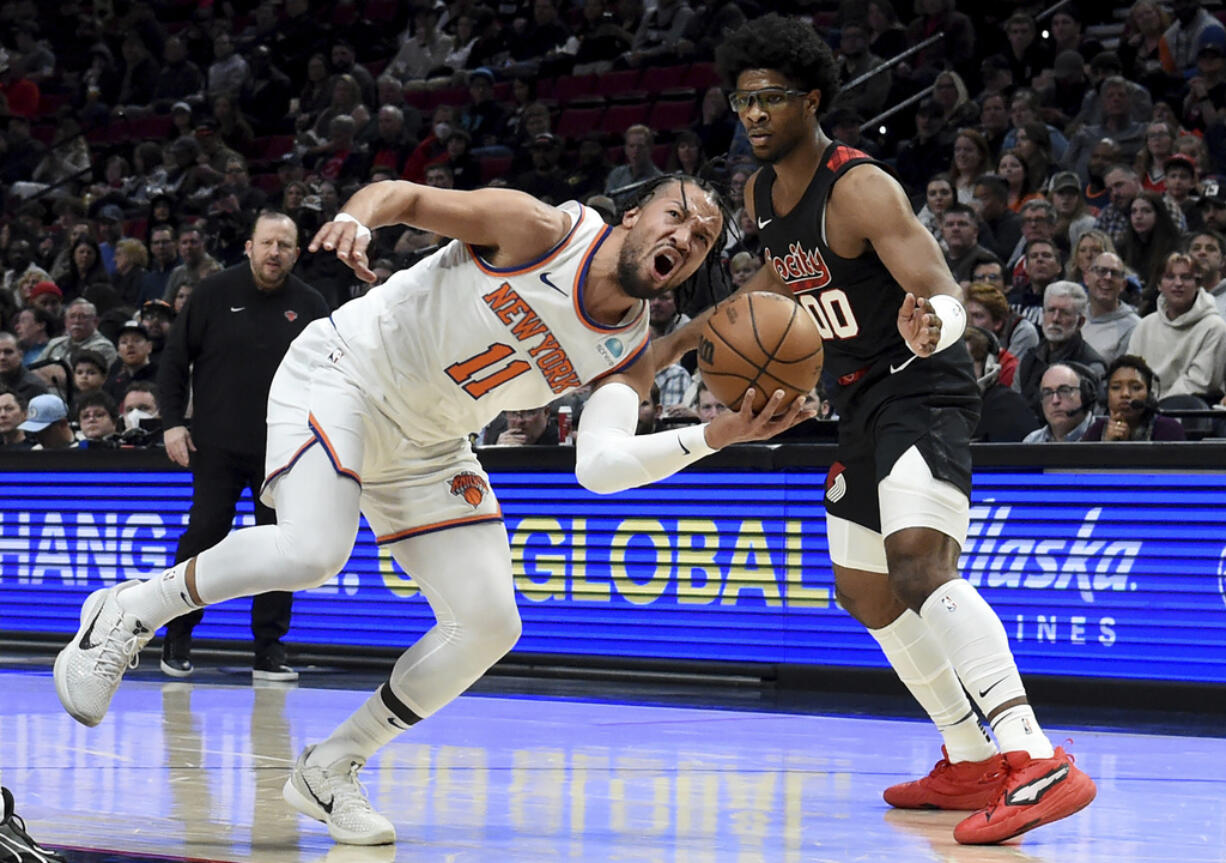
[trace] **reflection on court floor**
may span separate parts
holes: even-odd
[[[401,842],[393,848],[369,849],[334,846],[323,827],[290,811],[279,795],[289,766],[303,744],[319,740],[366,697],[362,692],[128,681],[120,690],[109,717],[95,730],[82,727],[61,713],[48,672],[0,673],[0,778],[17,792],[20,809],[40,841],[72,847],[215,861],[366,863],[398,861],[640,861],[644,863],[788,863],[867,861],[969,863],[998,861],[1203,863],[1226,860],[1226,739],[1077,732],[1072,750],[1098,783],[1100,797],[1088,811],[1025,836],[1019,845],[988,849],[956,846],[950,834],[959,814],[890,811],[880,799],[881,789],[905,776],[926,772],[939,755],[937,736],[923,722],[621,705],[530,698],[464,697],[410,731],[369,764],[363,775],[375,805],[395,822]],[[89,863],[130,859],[117,855],[72,857]]]

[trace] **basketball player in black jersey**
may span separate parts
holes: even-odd
[[[833,396],[840,417],[839,458],[829,472],[826,495],[828,539],[840,603],[876,637],[899,676],[938,726],[945,740],[945,755],[927,777],[886,789],[885,800],[897,807],[974,810],[954,830],[959,843],[993,844],[1077,811],[1094,799],[1095,784],[1044,736],[1029,704],[998,615],[955,569],[969,522],[970,440],[981,406],[970,359],[961,338],[966,323],[959,290],[933,237],[914,216],[908,198],[889,170],[863,153],[828,139],[817,120],[837,94],[837,74],[828,46],[807,24],[771,14],[748,23],[725,41],[718,52],[719,69],[732,90],[730,99],[762,166],[745,187],[745,202],[762,238],[766,265],[742,290],[771,290],[793,296],[812,314],[823,337],[826,369],[838,380]],[[962,687],[971,694],[995,734],[999,751],[981,725]],[[694,346],[701,317],[678,337],[677,350]]]

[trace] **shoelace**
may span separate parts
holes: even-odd
[[[353,811],[355,808],[362,811],[374,811],[367,798],[367,792],[364,785],[358,778],[358,772],[362,765],[356,762],[351,762],[350,766],[339,787],[334,790],[333,794],[334,804],[338,810]]]
[[[139,664],[139,637],[134,632],[121,641],[117,634],[122,632],[122,614],[108,633],[95,665],[95,670],[109,678],[116,678],[122,675],[126,669],[135,669]]]
[[[27,844],[32,852],[39,855],[39,859],[48,863],[53,863],[55,858],[45,855],[49,854],[28,833],[24,820],[14,812],[10,812],[9,817],[4,822],[0,822],[0,826],[7,825],[20,840]]]

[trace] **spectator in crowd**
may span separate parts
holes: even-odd
[[[1200,203],[1204,227],[1222,233],[1226,233],[1226,180],[1221,177],[1209,177],[1202,181]]]
[[[163,46],[163,62],[154,85],[154,104],[163,108],[174,103],[182,103],[188,107],[190,116],[190,107],[185,100],[194,99],[199,100],[203,98],[205,79],[199,67],[188,58],[186,47],[182,39],[177,36],[169,36]]]
[[[290,78],[272,61],[271,51],[267,45],[258,45],[249,54],[250,73],[238,95],[238,104],[242,112],[250,121],[254,133],[261,136],[281,133],[289,128],[288,115],[293,89]],[[269,4],[262,4],[261,9]]]
[[[87,442],[98,442],[116,435],[118,430],[118,408],[113,398],[106,391],[96,391],[80,396],[76,401],[73,412],[74,421],[78,428],[81,440]]]
[[[1161,193],[1165,191],[1164,161],[1174,152],[1175,133],[1171,126],[1162,121],[1154,121],[1146,124],[1144,144],[1134,161],[1134,166],[1141,180],[1143,189]]]
[[[1030,402],[1036,398],[1044,371],[1054,363],[1073,362],[1087,369],[1086,375],[1098,386],[1105,373],[1106,363],[1100,354],[1087,344],[1080,331],[1085,324],[1088,301],[1085,289],[1077,283],[1058,280],[1045,288],[1041,331],[1045,341],[1023,356],[1013,386]]]
[[[1170,25],[1170,14],[1155,0],[1137,0],[1132,5],[1126,18],[1118,50],[1121,71],[1133,82],[1159,82],[1165,77],[1160,54],[1161,39],[1165,31]]]
[[[9,245],[5,255],[5,260],[8,266],[4,271],[2,283],[0,287],[13,305],[19,307],[24,301],[17,287],[31,278],[41,281],[50,280],[50,275],[34,262],[34,251],[30,243],[23,239],[14,239]]]
[[[1059,160],[1065,157],[1069,143],[1060,130],[1042,121],[1041,112],[1042,107],[1038,93],[1029,86],[1023,86],[1014,91],[1010,99],[1010,120],[1012,127],[1006,134],[1001,150],[1015,149],[1024,130],[1039,124],[1045,129],[1047,142],[1045,148],[1052,158]]]
[[[472,150],[472,137],[463,129],[455,129],[447,141],[445,166],[450,170],[452,179],[452,188],[468,190],[479,187],[481,183],[481,165]],[[561,143],[556,144],[559,149],[559,158]]]
[[[1139,312],[1147,314],[1154,309],[1157,292],[1157,281],[1166,263],[1167,257],[1178,248],[1180,231],[1173,223],[1160,195],[1149,191],[1141,191],[1133,200],[1130,207],[1130,221],[1119,249],[1120,256],[1128,267],[1137,273],[1145,287]]]
[[[157,384],[147,381],[134,381],[127,386],[119,405],[119,409],[123,428],[120,430],[130,438],[143,429],[143,424],[156,420],[160,420],[161,416],[158,398]]]
[[[648,397],[640,401],[638,419],[635,434],[639,435],[650,434],[656,431],[657,425],[663,414],[659,387],[653,383]]]
[[[1121,250],[1127,236],[1131,215],[1132,202],[1141,192],[1140,179],[1135,169],[1128,165],[1116,164],[1107,169],[1104,177],[1110,197],[1110,202],[1100,212],[1095,223],[1096,227],[1108,234],[1116,245]],[[1160,199],[1178,233],[1182,233],[1186,228],[1186,222],[1180,209],[1174,202]]]
[[[364,142],[369,150],[371,168],[383,166],[389,168],[395,177],[399,177],[406,161],[415,144],[406,131],[403,110],[396,105],[383,105],[379,110],[373,134],[368,136]]]
[[[969,204],[973,198],[975,180],[989,171],[990,152],[986,139],[976,129],[964,128],[958,132],[953,144],[953,158],[949,168],[949,174],[953,180],[958,202]]]
[[[83,238],[73,243],[69,258],[69,270],[57,282],[65,297],[70,300],[81,297],[89,299],[104,312],[116,304],[116,298],[108,276],[102,263],[100,251],[97,243],[93,239]]]
[[[704,170],[707,160],[702,148],[702,141],[696,132],[686,129],[676,133],[670,149],[666,167],[667,172],[678,172],[692,176],[700,176]]]
[[[1214,403],[1221,398],[1226,367],[1226,321],[1219,312],[1212,296],[1203,289],[1203,270],[1190,255],[1178,252],[1168,256],[1158,286],[1157,308],[1137,324],[1129,341],[1127,353],[1141,357],[1151,366],[1158,381],[1158,396],[1193,395]]]
[[[1006,95],[1002,92],[987,92],[980,97],[980,113],[978,129],[988,143],[990,154],[990,161],[996,160],[1004,148],[1004,142],[1010,129],[1010,120]],[[984,61],[985,69],[989,66],[989,61],[993,58]],[[1006,70],[1005,77],[1009,76]]]
[[[129,385],[135,381],[155,381],[157,376],[157,366],[149,361],[153,347],[148,332],[139,322],[133,320],[124,324],[119,331],[117,339],[118,358],[110,370],[103,388],[117,402],[121,400]]]
[[[69,303],[64,310],[65,334],[51,340],[39,358],[39,362],[48,360],[71,362],[79,351],[88,349],[100,353],[108,367],[117,358],[117,351],[113,344],[98,331],[98,315],[96,307],[87,299],[79,298]]]
[[[845,23],[841,29],[837,64],[840,81],[848,83],[881,65],[884,59],[875,55],[869,49],[869,32],[867,23],[853,20]],[[848,108],[865,117],[875,116],[885,105],[891,88],[892,74],[887,70],[877,74],[855,87],[841,89],[833,107]],[[965,84],[960,95],[966,101]],[[937,82],[939,97],[941,80],[939,76]]]
[[[928,180],[925,190],[925,203],[916,216],[942,246],[943,251],[948,253],[948,249],[944,242],[942,220],[943,215],[955,201],[955,195],[951,178],[946,173],[938,173]],[[979,214],[978,207],[975,212]]]
[[[1174,153],[1166,158],[1164,165],[1165,197],[1177,204],[1184,215],[1188,230],[1194,231],[1204,227],[1204,220],[1195,195],[1198,172],[1193,158],[1181,153]]]
[[[221,264],[205,249],[203,233],[199,226],[194,224],[182,227],[179,232],[177,249],[182,262],[172,270],[166,281],[166,286],[161,299],[168,304],[173,304],[178,288],[184,281],[193,280],[197,282],[222,269]]]
[[[1188,81],[1188,90],[1183,102],[1183,123],[1190,131],[1212,135],[1217,140],[1226,104],[1226,66],[1223,59],[1226,54],[1226,32],[1219,28],[1212,28],[1202,33],[1197,51],[1196,74]]]
[[[471,100],[461,111],[458,119],[459,127],[468,132],[477,148],[496,146],[504,132],[505,113],[501,105],[494,98],[495,77],[493,71],[485,67],[480,67],[470,72],[468,78],[468,87]]]
[[[158,384],[167,456],[179,465],[193,469],[193,502],[187,529],[180,538],[175,562],[188,559],[216,542],[230,530],[238,498],[247,487],[257,499],[264,475],[265,415],[271,378],[290,343],[311,321],[330,312],[324,298],[290,272],[298,256],[297,228],[284,214],[264,213],[258,218],[246,248],[248,260],[202,281],[174,328],[160,362]],[[258,678],[285,680],[298,677],[287,665],[281,638],[288,632],[292,596],[283,592],[260,596],[253,602],[253,633],[257,639],[253,674]],[[194,612],[170,623],[163,646],[162,670],[171,676],[184,677],[193,673],[190,655],[191,633],[203,614]],[[275,514],[257,501],[255,505],[257,524],[274,524]],[[186,426],[189,380],[193,409],[191,431]]]
[[[207,95],[211,99],[223,94],[236,95],[241,91],[249,76],[249,68],[245,59],[235,51],[233,36],[223,30],[214,38],[213,45],[214,62],[209,66],[207,73]]]
[[[1040,196],[1031,199],[1022,204],[1019,214],[1022,237],[1021,241],[1014,249],[1008,259],[1014,268],[1015,285],[1019,277],[1024,281],[1027,274],[1023,263],[1019,272],[1019,260],[1023,262],[1030,243],[1036,240],[1049,240],[1055,243],[1062,258],[1067,250],[1060,242],[1056,235],[1058,219],[1055,209],[1047,200]]]
[[[989,233],[989,237],[983,237],[984,243],[1001,261],[1011,261],[1023,237],[1021,216],[1008,208],[1008,184],[1001,176],[987,173],[977,178],[974,185],[972,205],[976,208],[982,224]]]
[[[1080,235],[1066,264],[1064,276],[1068,280],[1086,284],[1090,268],[1096,258],[1100,255],[1107,252],[1115,253],[1115,247],[1110,237],[1101,231],[1091,228]]]
[[[729,412],[729,408],[725,405],[710,391],[705,383],[700,381],[697,386],[695,404],[695,410],[700,422],[709,422],[722,413]]]
[[[668,65],[679,59],[675,48],[684,35],[695,13],[686,0],[658,0],[656,7],[645,14],[635,35],[630,51],[619,59],[618,63],[627,67],[635,68],[645,66]]]
[[[1094,143],[1091,149],[1085,174],[1078,174],[1083,183],[1082,193],[1087,205],[1096,216],[1110,203],[1110,191],[1106,183],[1105,174],[1112,165],[1119,164],[1122,157],[1118,147],[1111,138],[1104,138]]]
[[[143,37],[136,31],[130,31],[124,36],[121,46],[121,75],[119,88],[115,98],[115,112],[118,117],[126,113],[138,115],[147,112],[154,98],[160,70]]]
[[[14,333],[18,340],[18,347],[22,354],[22,363],[27,366],[36,360],[45,348],[56,325],[56,320],[51,314],[36,306],[28,306],[17,313],[13,320]]]
[[[1082,335],[1088,345],[1109,363],[1126,352],[1132,332],[1141,319],[1133,308],[1120,301],[1125,287],[1125,265],[1119,256],[1111,252],[1105,252],[1096,257],[1093,264],[1087,269],[1085,281],[1089,302],[1086,322],[1082,329]]]
[[[923,99],[918,105],[914,116],[915,136],[901,143],[897,157],[897,171],[905,187],[912,194],[924,188],[929,178],[941,172],[947,172],[950,166],[950,151],[956,135],[944,125],[940,108],[933,99]],[[975,149],[972,141],[963,144],[965,157]]]
[[[650,326],[652,338],[660,338],[672,332],[690,321],[690,317],[679,310],[674,290],[668,290],[654,296],[649,302]],[[659,391],[659,400],[665,407],[684,403],[686,394],[692,386],[691,373],[678,362],[659,369],[655,376],[655,385]]]
[[[1063,163],[1067,169],[1086,177],[1090,151],[1095,143],[1109,137],[1118,147],[1123,158],[1131,162],[1138,155],[1145,143],[1146,123],[1132,121],[1128,82],[1120,76],[1112,76],[1103,80],[1099,87],[1102,98],[1103,120],[1100,124],[1083,126],[1074,136],[1063,156]]]
[[[547,203],[556,205],[570,199],[571,189],[565,174],[558,166],[561,155],[561,141],[550,133],[542,133],[531,146],[532,169],[517,176],[511,185]]]
[[[1023,397],[1017,392],[1000,382],[1001,367],[999,361],[1000,346],[994,334],[979,326],[968,326],[963,337],[972,360],[977,381],[983,400],[979,422],[972,436],[972,441],[987,442],[1020,442],[1028,434],[1039,426],[1039,422]]]
[[[972,207],[961,203],[952,203],[942,217],[942,235],[946,250],[946,261],[956,281],[969,281],[972,270],[975,264],[983,260],[996,257],[990,250],[979,244],[979,219]]]
[[[141,300],[142,291],[148,271],[149,256],[148,251],[140,240],[132,238],[124,238],[116,243],[114,256],[115,273],[112,279],[112,288],[119,304],[131,308],[136,307]]]
[[[150,360],[154,365],[158,363],[177,314],[174,310],[173,305],[159,299],[147,300],[141,307],[139,318],[140,322],[145,328],[151,339],[152,349]]]
[[[447,160],[447,142],[457,125],[456,109],[450,105],[439,105],[433,110],[430,132],[418,145],[406,160],[401,178],[423,184],[425,180],[425,170],[428,165]]]
[[[913,46],[940,31],[946,37],[913,56],[911,77],[914,82],[925,84],[933,80],[938,72],[946,68],[960,68],[971,59],[975,50],[975,33],[971,18],[955,9],[955,0],[921,0],[916,7],[917,15],[909,24],[906,30],[908,45]]]
[[[1041,106],[1039,114],[1044,124],[1050,123],[1059,128],[1068,128],[1081,111],[1084,93],[1088,88],[1084,55],[1076,50],[1059,50],[1049,71],[1045,70],[1036,81],[1036,88]]]
[[[1025,278],[1007,294],[1010,306],[1019,314],[1027,318],[1037,325],[1041,324],[1044,292],[1048,286],[1059,279],[1062,269],[1062,263],[1059,251],[1054,241],[1037,236],[1027,242],[1025,257]]]
[[[71,364],[73,403],[84,394],[101,391],[107,378],[108,366],[102,355],[92,350],[81,350],[76,355]]]
[[[1004,179],[1008,185],[1008,196],[1007,205],[1010,210],[1020,213],[1023,204],[1040,196],[1032,179],[1025,159],[1015,150],[1005,150],[998,161],[996,173]]]
[[[1207,228],[1192,233],[1186,237],[1186,251],[1200,266],[1204,275],[1206,289],[1214,299],[1220,312],[1226,318],[1226,250],[1226,242],[1220,234]]]
[[[535,409],[504,411],[505,429],[498,434],[494,442],[499,445],[508,446],[539,446],[560,444],[557,422],[549,406],[544,406]]]
[[[417,6],[413,13],[413,27],[400,35],[400,48],[384,72],[394,77],[404,84],[409,84],[424,79],[437,72],[453,49],[454,37],[438,29],[439,7],[426,3]]]
[[[644,125],[637,124],[628,128],[624,135],[624,151],[626,163],[613,169],[606,180],[605,192],[616,197],[618,190],[663,174],[652,160],[654,134],[650,128]]]
[[[892,59],[907,48],[907,33],[900,21],[896,10],[891,0],[872,0],[867,5],[865,21],[869,29],[869,49],[878,56]]]
[[[1035,395],[1035,401],[1041,409],[1045,425],[1025,436],[1024,443],[1058,442],[1075,442],[1083,439],[1094,419],[1093,411],[1098,384],[1084,371],[1077,370],[1067,362],[1059,362],[1050,366],[1044,371]]]
[[[745,285],[763,265],[762,259],[747,252],[741,252],[731,258],[729,265],[730,278],[734,288],[739,288]]]
[[[1081,184],[1076,174],[1067,171],[1057,173],[1051,180],[1048,187],[1048,199],[1054,208],[1057,218],[1055,229],[1055,237],[1059,243],[1071,249],[1076,249],[1083,234],[1094,227],[1095,217],[1089,210],[1081,193]],[[1075,261],[1077,255],[1071,255],[1070,260]]]
[[[1107,417],[1097,417],[1081,439],[1085,441],[1180,441],[1187,439],[1182,424],[1176,419],[1157,415],[1157,401],[1154,395],[1155,374],[1142,357],[1125,354],[1116,358],[1107,369]]]
[[[1222,23],[1206,10],[1198,0],[1172,0],[1171,9],[1174,20],[1161,38],[1159,46],[1159,56],[1164,70],[1169,77],[1186,79],[1195,74],[1198,49],[1207,36],[1226,42],[1226,32]]]
[[[0,450],[30,450],[35,444],[34,438],[28,437],[21,427],[26,421],[28,401],[19,394],[0,385]]]
[[[62,399],[56,395],[47,393],[31,398],[26,413],[26,420],[18,427],[36,441],[32,449],[52,450],[72,448],[75,444],[75,437],[68,420],[67,407]]]
[[[35,396],[47,392],[47,387],[41,378],[23,365],[23,354],[16,335],[0,330],[0,386],[17,393],[27,402]]]

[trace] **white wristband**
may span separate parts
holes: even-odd
[[[964,307],[955,297],[945,294],[936,294],[928,298],[928,304],[941,321],[941,334],[933,352],[934,354],[943,350],[962,339],[965,332],[967,320]]]
[[[342,212],[338,212],[334,217],[332,221],[337,222],[352,222],[357,226],[356,233],[358,239],[371,237],[371,230],[350,214]]]

